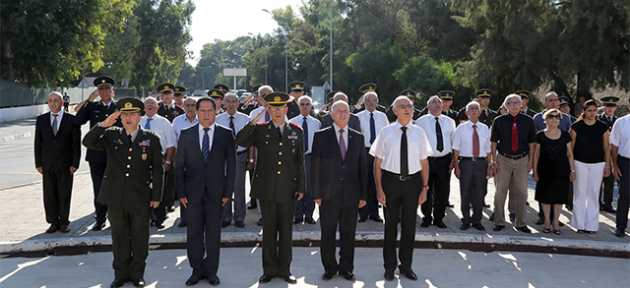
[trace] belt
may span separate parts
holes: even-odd
[[[236,153],[238,155],[240,155],[249,151],[247,149]]]
[[[310,154],[312,153],[305,153],[305,157],[308,156],[312,155]]]
[[[626,160],[630,161],[630,158],[622,156],[618,154],[618,157]]]
[[[443,156],[433,157],[429,157],[427,158],[434,159],[441,159],[449,157],[449,158],[451,157],[451,153],[449,153]]]
[[[484,160],[485,162],[486,157],[459,157],[459,160],[472,160],[473,162],[476,161]]]
[[[385,170],[383,170],[383,174],[393,177],[401,181],[402,182],[404,182],[415,178],[421,176],[421,172],[420,171],[414,174],[403,176],[400,174],[393,173]]]
[[[514,160],[520,159],[526,157],[528,155],[528,151],[525,152],[521,154],[517,155],[512,155],[504,153],[499,151],[498,153],[503,156],[511,159]]]

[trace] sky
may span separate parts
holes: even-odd
[[[240,36],[245,36],[249,33],[256,35],[270,33],[278,27],[277,23],[273,20],[272,15],[263,11],[264,8],[270,11],[279,8],[291,6],[296,12],[298,7],[302,6],[302,0],[193,0],[196,8],[192,16],[191,32],[192,40],[187,49],[193,51],[193,59],[186,60],[193,66],[198,62],[203,45],[207,43],[212,43],[215,39],[226,40],[232,40]]]

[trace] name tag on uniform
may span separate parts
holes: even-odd
[[[146,140],[144,140],[138,144],[141,147],[149,147],[150,145],[150,140],[148,139]]]

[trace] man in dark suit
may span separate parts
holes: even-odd
[[[85,146],[91,149],[107,151],[107,163],[100,193],[97,201],[108,206],[109,212],[108,218],[111,225],[113,260],[113,267],[115,274],[115,279],[109,287],[121,287],[130,279],[136,287],[142,287],[146,284],[143,278],[149,250],[150,220],[149,222],[150,208],[157,208],[162,197],[163,181],[163,154],[159,137],[156,133],[139,126],[140,118],[140,112],[145,106],[140,100],[133,98],[124,98],[117,102],[117,107],[120,112],[115,112],[98,124],[88,132],[83,141]],[[116,127],[111,127],[117,120],[120,115],[124,128]]]
[[[106,76],[95,78],[94,83],[98,90],[93,91],[87,99],[76,106],[75,109],[76,115],[74,119],[75,124],[81,126],[89,121],[91,129],[98,123],[106,119],[116,111],[116,103],[113,99],[114,92],[113,87],[115,83],[113,79]],[[107,163],[107,154],[105,150],[100,151],[88,148],[86,158],[89,163],[94,195],[95,216],[96,222],[91,229],[98,232],[105,227],[107,211],[107,206],[97,201],[100,193],[101,186]],[[121,120],[117,119],[113,126],[122,127]],[[102,101],[93,102],[99,95]]]
[[[264,273],[258,282],[263,283],[271,281],[273,277],[281,277],[288,283],[297,283],[296,278],[291,274],[290,267],[292,259],[292,222],[295,211],[296,201],[302,198],[306,190],[305,164],[304,153],[304,137],[302,129],[297,125],[288,122],[285,117],[287,112],[286,102],[290,96],[281,92],[272,92],[264,97],[269,108],[261,109],[236,136],[236,144],[245,147],[253,146],[258,149],[258,154],[254,179],[251,188],[252,197],[259,200],[263,221],[263,267]],[[273,121],[257,123],[268,110]]]
[[[616,213],[616,210],[612,207],[613,196],[613,192],[615,177],[612,173],[608,177],[604,177],[599,197],[600,201],[600,210],[602,210],[611,213]],[[603,109],[604,113],[600,115],[599,120],[607,124],[609,128],[609,132],[611,131],[614,124],[618,118],[614,114],[617,108],[618,97],[610,96],[602,97],[601,100],[603,104]]]
[[[220,281],[217,275],[219,260],[221,228],[221,220],[223,212],[222,206],[229,200],[234,189],[236,166],[235,146],[231,130],[223,126],[215,124],[216,103],[209,97],[201,97],[197,103],[197,116],[199,123],[183,130],[178,141],[176,175],[178,196],[182,204],[187,210],[187,253],[190,265],[194,269],[191,277],[186,281],[185,285],[193,285],[198,283],[199,279],[207,277],[211,285],[218,285]]]
[[[59,92],[51,92],[48,97],[48,104],[50,111],[37,117],[35,129],[35,162],[37,171],[43,175],[44,206],[47,222],[51,224],[45,233],[53,233],[59,229],[63,234],[69,232],[69,215],[73,176],[79,166],[81,150],[81,131],[79,126],[74,124],[74,116],[61,110],[62,97]]]
[[[321,239],[321,258],[325,271],[321,277],[325,280],[330,280],[338,272],[348,280],[356,279],[353,273],[354,245],[358,209],[366,205],[367,197],[367,161],[363,135],[347,126],[350,114],[348,105],[341,100],[332,105],[332,116],[335,121],[333,125],[329,127],[315,132],[312,155],[311,177],[313,190],[313,199],[320,206]],[[340,239],[340,259],[338,263],[335,257],[335,240],[337,225],[339,225]]]
[[[348,123],[349,127],[359,132],[361,132],[361,127],[359,118],[355,115],[354,114],[350,114],[349,122]],[[321,129],[329,127],[333,125],[334,121],[331,115],[327,114],[327,115],[323,116],[321,120]],[[333,98],[333,103],[340,100],[346,102],[348,105],[349,101],[348,98],[346,94],[342,92],[336,92]]]

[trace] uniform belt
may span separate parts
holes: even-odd
[[[397,179],[401,181],[402,182],[404,182],[415,178],[421,176],[421,171],[417,172],[417,173],[405,176],[403,176],[400,174],[394,173],[384,170],[383,169],[383,174],[384,174]]]
[[[235,153],[238,155],[240,155],[244,153],[248,152],[248,149]]]
[[[459,160],[468,160],[477,161],[484,160],[485,162],[486,157],[459,157]]]
[[[498,153],[503,156],[511,159],[514,160],[520,159],[526,157],[528,155],[528,151],[525,152],[521,154],[517,155],[512,155],[505,153],[499,151]]]
[[[308,156],[312,155],[310,154],[312,153],[305,153],[305,157]]]

